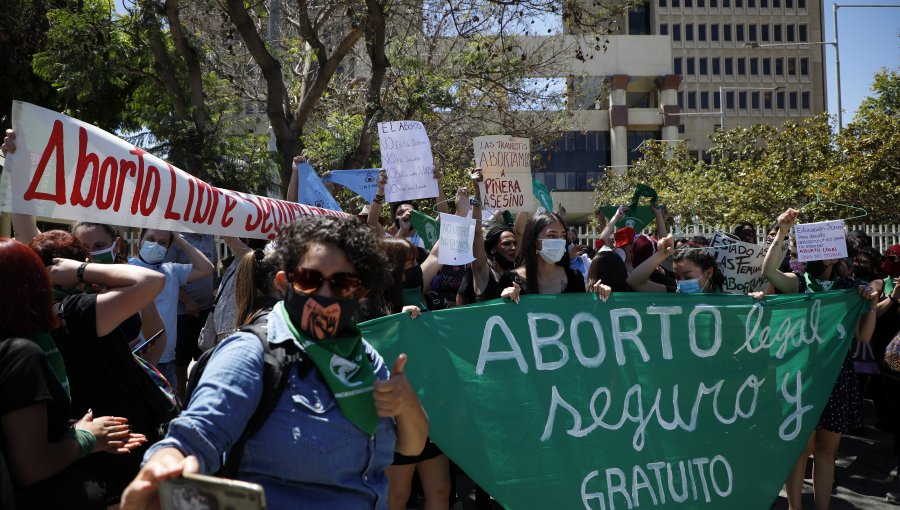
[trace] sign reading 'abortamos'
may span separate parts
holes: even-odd
[[[531,171],[530,141],[525,138],[517,138],[507,135],[478,136],[474,140],[474,148],[476,165],[482,168],[484,179],[484,191],[482,198],[485,207],[498,210],[534,212],[535,208]]]

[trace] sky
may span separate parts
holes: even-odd
[[[833,3],[841,6],[838,10],[838,43],[840,55],[843,120],[844,126],[851,121],[862,99],[869,95],[873,76],[881,67],[900,70],[900,2],[879,0],[860,1],[842,0],[825,0],[823,13],[824,17],[825,41],[834,41]],[[829,114],[837,115],[837,100],[835,80],[835,53],[832,45],[826,47],[825,68],[828,91]],[[851,5],[896,5],[891,8],[873,8],[851,7]]]

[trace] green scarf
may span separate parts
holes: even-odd
[[[63,358],[49,332],[39,332],[31,335],[29,338],[41,347],[50,368],[56,378],[70,397],[70,387],[66,372]]]
[[[807,285],[807,293],[813,293],[827,291],[832,290],[836,279],[821,281],[810,276],[809,273],[804,273],[804,277]]]
[[[371,436],[375,434],[378,418],[373,395],[373,385],[376,379],[371,363],[366,355],[360,333],[354,326],[350,328],[351,335],[315,341],[296,329],[285,309],[283,302],[279,302],[276,307],[295,338],[299,347],[310,357],[334,395],[341,413],[356,426]]]

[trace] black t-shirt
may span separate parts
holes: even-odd
[[[69,401],[65,391],[52,372],[47,362],[41,347],[29,339],[10,337],[0,341],[0,416],[37,404],[47,403],[47,440],[51,442],[59,440],[64,434],[68,426],[70,411]]]
[[[464,275],[459,287],[458,294],[463,297],[464,303],[469,304],[486,301],[499,298],[504,287],[500,285],[494,271],[488,268],[488,280],[485,288],[481,294],[476,295],[473,280],[473,273],[470,266]]]
[[[560,293],[572,293],[585,292],[585,285],[583,276],[580,271],[566,267],[565,270],[567,281],[566,287]],[[527,294],[527,284],[525,280],[514,271],[509,271],[500,277],[499,286],[503,289],[511,286],[515,283],[518,283],[520,287],[520,294]]]

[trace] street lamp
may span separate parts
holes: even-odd
[[[803,46],[830,45],[834,47],[835,53],[835,75],[838,130],[839,133],[842,129],[841,77],[840,70],[839,43],[838,34],[838,9],[842,7],[865,8],[895,8],[900,7],[900,4],[833,4],[833,19],[834,41],[810,42],[777,43],[771,44],[761,44],[754,42],[745,43],[743,47],[754,48],[781,47],[792,46]]]

